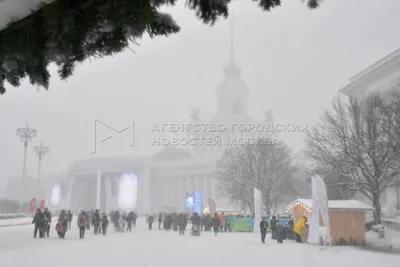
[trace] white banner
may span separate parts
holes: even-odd
[[[259,225],[261,221],[262,203],[262,199],[261,192],[256,188],[254,188],[254,216],[255,214],[254,221],[254,232],[256,233],[260,233],[260,230]]]
[[[320,235],[319,234],[319,215],[320,217],[319,210],[319,205],[317,193],[317,189],[316,178],[312,176],[312,184],[311,182],[312,188],[312,214],[311,218],[307,218],[309,219],[309,226],[310,226],[308,238],[307,242],[311,244],[318,244]]]
[[[323,232],[321,228],[320,231],[320,236],[322,236],[326,244],[331,242],[330,227],[329,210],[328,205],[328,201],[327,190],[326,185],[324,181],[320,176],[316,176],[315,178],[316,180],[317,194],[319,205],[319,213],[322,219],[323,223],[325,227],[324,226]]]

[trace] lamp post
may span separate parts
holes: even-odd
[[[49,151],[49,147],[43,146],[42,142],[39,146],[35,146],[34,149],[34,150],[38,156],[39,160],[38,163],[38,175],[37,179],[40,180],[41,174],[41,162],[43,158]]]
[[[24,152],[23,165],[21,181],[21,196],[20,200],[22,205],[24,196],[25,190],[24,186],[26,173],[27,150],[28,144],[32,139],[33,138],[37,136],[37,131],[34,129],[28,127],[28,123],[27,123],[25,128],[18,128],[17,131],[16,135],[20,137],[21,142],[23,142],[24,146]]]

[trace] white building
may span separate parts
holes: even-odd
[[[185,196],[191,192],[199,192],[201,196],[201,210],[208,207],[210,198],[214,200],[218,209],[234,209],[238,211],[243,211],[245,206],[238,203],[234,203],[219,196],[216,186],[217,181],[216,176],[217,162],[229,142],[237,143],[270,135],[261,129],[267,128],[267,124],[274,124],[271,111],[266,112],[266,121],[259,123],[251,118],[248,112],[248,95],[249,89],[241,77],[241,69],[237,65],[234,59],[233,32],[233,24],[231,30],[231,50],[229,64],[223,68],[225,78],[216,89],[217,101],[217,114],[209,121],[202,120],[199,116],[199,111],[194,110],[189,124],[204,127],[213,125],[219,127],[219,131],[197,131],[190,128],[185,134],[186,138],[214,140],[216,142],[206,143],[197,142],[193,145],[182,147],[166,147],[148,159],[128,157],[115,158],[93,158],[73,163],[69,168],[68,181],[69,202],[72,208],[90,208],[113,209],[118,208],[117,200],[118,190],[115,186],[122,173],[135,173],[138,177],[138,194],[137,209],[138,213],[164,211],[185,211]],[[101,185],[96,188],[92,185],[97,183]]]
[[[349,79],[349,84],[339,90],[339,92],[349,97],[354,97],[358,99],[362,99],[373,93],[380,93],[389,96],[393,91],[400,92],[400,48],[359,73]],[[397,187],[384,193],[383,199],[386,207],[391,208],[397,207],[397,209],[400,209],[400,189],[398,185]]]
[[[363,98],[369,94],[378,92],[383,93],[389,93],[392,91],[400,91],[400,48],[389,55],[385,57],[359,73],[355,75],[349,79],[349,84],[343,88],[338,91],[347,96],[355,97],[359,98]]]

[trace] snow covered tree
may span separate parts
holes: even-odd
[[[178,0],[38,0],[34,2],[42,4],[33,9],[31,3],[20,13],[27,15],[22,18],[10,18],[9,25],[0,25],[0,95],[5,93],[5,81],[17,88],[23,78],[28,77],[31,84],[41,86],[47,89],[49,85],[50,74],[48,70],[48,65],[53,62],[59,67],[58,72],[61,79],[66,79],[72,75],[76,64],[85,61],[86,59],[113,55],[127,49],[130,43],[134,43],[146,33],[151,37],[159,35],[168,35],[178,32],[180,28],[170,15],[159,11],[162,6],[175,4]],[[186,6],[190,9],[194,10],[197,17],[207,24],[214,24],[218,18],[227,17],[229,0],[186,0]],[[282,0],[256,0],[263,10],[268,11],[280,5]],[[308,8],[316,8],[321,0],[307,0]],[[0,11],[2,11],[1,5],[13,4],[14,0],[0,3]],[[8,14],[0,14],[4,16]]]
[[[218,163],[218,188],[221,194],[227,197],[233,201],[240,201],[246,204],[253,213],[254,209],[254,195],[253,189],[255,185],[252,172],[251,174],[252,169],[248,168],[248,163],[245,163],[247,160],[240,146],[227,149]]]
[[[324,112],[318,124],[307,134],[306,141],[308,145],[307,155],[315,162],[317,171],[324,176],[327,184],[345,187],[352,191],[360,192],[370,199],[375,209],[375,221],[380,224],[381,216],[381,208],[380,201],[381,193],[390,187],[395,186],[396,178],[399,173],[400,161],[400,97],[394,95],[391,102],[387,101],[380,95],[373,95],[361,101],[351,99],[348,104],[338,99],[333,100],[333,110]]]
[[[296,169],[293,157],[289,148],[282,142],[273,142],[266,140],[254,144],[246,143],[245,145],[230,149],[223,155],[219,169],[219,182],[221,193],[233,199],[242,200],[253,210],[254,203],[253,194],[253,187],[259,189],[262,195],[263,205],[267,215],[270,215],[272,207],[277,204],[287,195],[292,192],[292,178]]]

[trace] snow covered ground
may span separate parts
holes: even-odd
[[[0,220],[0,227],[5,227],[18,225],[22,225],[31,224],[32,220],[32,218],[30,217],[26,218],[10,219],[4,219]]]
[[[315,267],[352,267],[356,266],[371,267],[381,266],[390,267],[398,266],[399,256],[394,254],[371,252],[353,247],[334,247],[324,250],[305,244],[298,244],[288,241],[283,244],[278,244],[269,240],[266,245],[262,245],[257,234],[233,233],[223,233],[216,237],[209,233],[204,233],[199,237],[189,236],[180,236],[175,232],[167,232],[154,229],[150,232],[146,227],[143,222],[139,222],[137,227],[130,233],[115,233],[110,227],[108,236],[94,236],[91,230],[84,240],[79,240],[76,225],[67,235],[67,239],[61,240],[55,237],[54,226],[52,226],[52,238],[43,240],[32,238],[33,226],[17,226],[0,229],[0,252],[1,266],[12,267],[28,266],[33,267],[52,267],[57,266],[70,267],[107,266],[130,267],[134,266],[147,267],[202,267],[206,266],[233,267],[248,267],[251,263],[252,267],[278,266]]]

